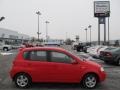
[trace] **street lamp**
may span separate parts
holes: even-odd
[[[38,33],[37,31],[38,37],[38,42],[39,40],[39,36],[41,33],[39,31],[39,16],[41,15],[40,11],[37,11],[36,13],[38,16]]]
[[[3,15],[0,19],[0,21],[4,20],[5,18]]]
[[[46,25],[46,40],[48,40],[48,25],[50,22],[49,21],[45,21]]]
[[[90,46],[91,44],[91,29],[92,25],[89,25],[88,27],[90,30]]]
[[[87,28],[85,28],[86,34],[86,45],[87,43]]]

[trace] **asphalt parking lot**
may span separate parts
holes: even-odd
[[[12,65],[12,61],[13,61],[17,53],[17,50],[11,50],[13,51],[5,52],[1,52],[0,57],[0,90],[18,90],[20,89],[16,87],[12,81],[9,76],[9,71]],[[91,60],[100,64],[104,67],[107,74],[107,79],[96,87],[94,90],[120,90],[120,66],[110,65],[106,64],[102,61],[98,59],[94,59],[92,60],[91,58]],[[80,85],[74,84],[57,84],[53,83],[55,84],[46,83],[48,84],[38,83],[37,84],[33,84],[33,86],[31,88],[27,89],[24,90],[82,90],[84,89],[79,86]],[[82,54],[80,53],[79,53],[70,49],[72,48],[69,46],[61,46],[64,48],[75,53],[76,54]]]

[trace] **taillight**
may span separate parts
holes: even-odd
[[[100,55],[103,55],[105,53],[102,51],[100,51]]]
[[[106,52],[106,56],[108,57],[112,57],[112,54],[108,52]]]

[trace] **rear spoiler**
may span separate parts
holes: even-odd
[[[19,51],[21,51],[25,48],[19,48]]]

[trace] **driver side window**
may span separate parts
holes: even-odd
[[[72,58],[67,55],[63,53],[57,52],[51,52],[51,60],[52,62],[65,63],[71,63],[72,62]]]

